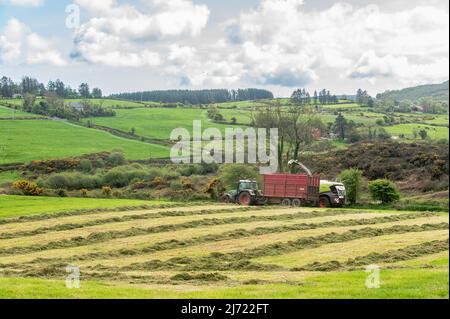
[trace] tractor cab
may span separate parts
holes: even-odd
[[[255,203],[255,201],[261,194],[260,190],[258,190],[258,183],[254,180],[240,180],[237,184],[236,189],[225,193],[222,199],[223,202],[234,203],[238,203],[242,205],[250,205]]]
[[[256,181],[250,180],[240,180],[237,185],[237,193],[239,193],[246,190],[249,191],[258,191],[258,186]]]

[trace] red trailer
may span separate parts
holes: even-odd
[[[310,205],[317,206],[319,202],[320,184],[320,175],[298,174],[268,174],[263,176],[263,191],[259,191],[256,180],[240,180],[237,184],[237,189],[224,194],[221,201],[229,203],[238,203],[241,205],[280,204],[287,206],[295,206]]]
[[[263,197],[270,203],[280,203],[287,206],[293,205],[294,206],[300,206],[304,204],[310,204],[315,205],[319,202],[320,182],[320,175],[316,175],[310,176],[306,174],[267,174],[269,175],[263,175],[264,186],[263,184]]]

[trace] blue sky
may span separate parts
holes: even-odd
[[[441,82],[448,79],[449,48],[448,37],[448,1],[360,0],[335,1],[329,0],[231,0],[225,1],[203,0],[148,0],[126,1],[104,0],[74,0],[81,13],[81,24],[71,29],[66,27],[66,7],[73,1],[41,0],[0,0],[0,75],[7,75],[18,81],[22,75],[31,75],[43,81],[59,78],[74,87],[85,81],[101,88],[107,93],[157,89],[188,88],[215,88],[260,87],[269,89],[279,96],[288,96],[296,87],[305,87],[310,90],[326,88],[338,94],[353,94],[360,86],[373,94],[386,90],[426,83]]]

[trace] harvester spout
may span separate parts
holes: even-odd
[[[289,169],[290,167],[291,173],[293,173],[294,174],[298,172],[298,168],[296,169],[294,168],[299,167],[302,169],[311,177],[312,177],[312,173],[311,172],[305,165],[300,162],[296,160],[290,160],[288,163]]]

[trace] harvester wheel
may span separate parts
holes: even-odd
[[[286,198],[282,200],[281,205],[284,206],[291,206],[291,200],[287,198]]]
[[[331,206],[331,205],[330,201],[328,197],[320,197],[319,202],[319,206],[322,208],[327,208]]]
[[[302,205],[301,200],[296,198],[297,199],[293,199],[292,202],[292,206],[297,207],[301,207]]]
[[[243,206],[250,206],[252,201],[251,195],[247,192],[244,192],[239,195],[239,204]]]

